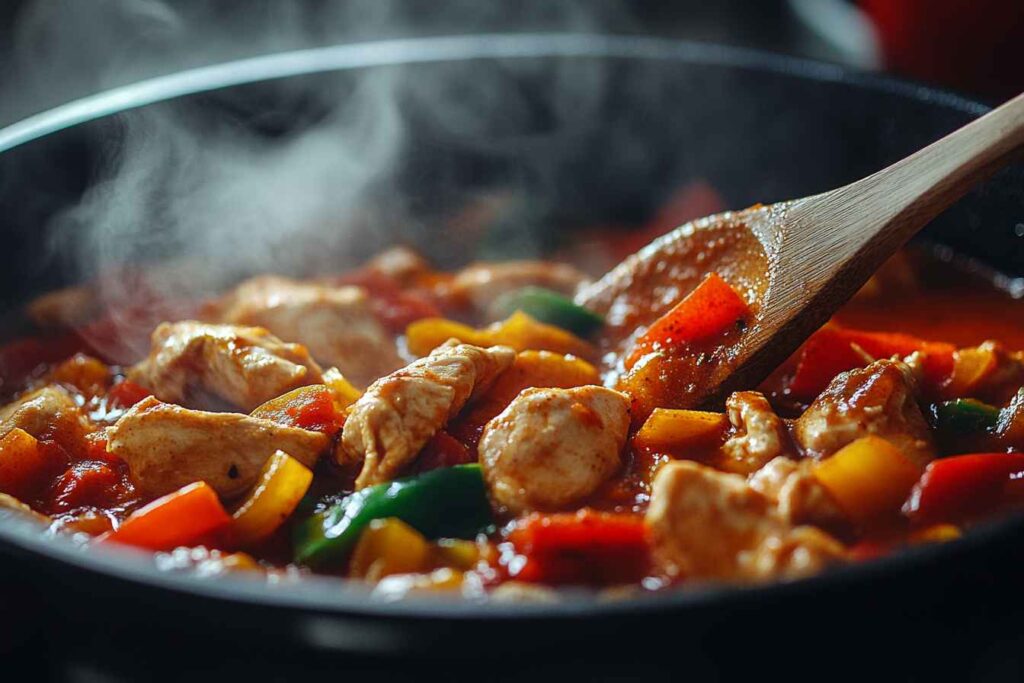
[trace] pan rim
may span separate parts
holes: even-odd
[[[489,59],[573,57],[643,59],[726,66],[798,76],[826,82],[839,82],[905,96],[979,116],[991,108],[961,95],[906,80],[862,72],[839,65],[747,48],[658,37],[576,33],[537,33],[515,34],[499,33],[462,36],[445,36],[360,42],[281,52],[193,68],[132,83],[77,99],[0,128],[0,154],[63,129],[148,105],[215,90],[292,77],[373,67]]]

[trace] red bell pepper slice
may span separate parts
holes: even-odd
[[[659,348],[668,348],[717,336],[738,323],[748,312],[748,306],[741,296],[723,279],[716,273],[710,273],[697,287],[667,313],[653,323],[637,341],[633,351],[626,362],[626,369],[631,368],[644,355]]]
[[[103,507],[109,506],[116,502],[115,490],[122,482],[122,478],[118,472],[107,463],[92,461],[80,461],[70,466],[54,485],[49,506],[50,511],[65,511],[88,505]]]
[[[253,416],[273,421],[280,424],[323,433],[333,438],[342,428],[346,417],[336,409],[332,392],[325,385],[310,385],[293,390],[283,395],[268,401],[252,411]]]
[[[924,355],[923,368],[926,380],[933,388],[937,388],[949,378],[953,370],[955,348],[952,344],[926,341],[909,335],[898,333],[864,331],[845,328],[835,325],[827,325],[810,337],[800,352],[795,372],[788,386],[789,395],[799,400],[813,400],[824,390],[836,375],[855,368],[864,367],[867,363],[864,353],[875,359],[888,358],[894,355],[904,357],[920,350]]]
[[[112,406],[119,408],[129,408],[152,394],[150,390],[129,380],[124,380],[110,388],[107,395],[109,402]]]
[[[921,478],[912,491],[904,507],[904,511],[916,524],[930,524],[942,522],[958,522],[987,515],[1024,502],[1024,454],[991,453],[962,455],[938,460],[929,464]]]
[[[215,491],[206,482],[196,482],[155,500],[131,514],[115,531],[101,538],[101,542],[117,543],[157,551],[168,551],[180,546],[192,546],[209,543],[218,544],[220,535],[230,527],[232,519],[222,506]]]
[[[577,513],[567,513],[530,516],[520,521],[509,535],[509,539],[524,562],[511,572],[516,580],[552,584],[581,584],[596,585],[637,581],[647,574],[649,567],[649,554],[646,530],[642,518],[636,515],[604,513],[591,510],[582,510]]]

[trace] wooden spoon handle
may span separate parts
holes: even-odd
[[[979,181],[993,172],[1024,147],[1024,93],[989,113],[912,155],[863,179],[839,189],[795,203],[786,218],[796,238],[790,246],[798,248],[803,240],[821,238],[804,233],[800,226],[826,226],[837,243],[834,258],[821,266],[834,268],[855,259],[858,272],[870,274],[892,253]]]
[[[757,381],[786,357],[867,281],[883,262],[933,218],[968,191],[977,182],[1007,161],[1008,157],[1024,148],[1024,94],[912,155],[872,175],[837,190],[769,207],[763,222],[750,223],[765,245],[772,264],[769,288],[758,317],[771,323],[754,325],[746,343],[752,351],[721,386],[722,392]]]

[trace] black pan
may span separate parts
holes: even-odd
[[[273,146],[338,123],[336,108],[382,80],[397,83],[391,112],[401,123],[405,142],[397,160],[365,182],[352,239],[326,245],[332,265],[352,262],[395,240],[412,241],[442,264],[471,258],[454,217],[474,197],[501,197],[505,213],[486,227],[489,254],[530,255],[569,245],[576,226],[638,223],[681,184],[702,178],[719,190],[731,208],[807,195],[849,182],[902,157],[986,111],[984,105],[929,88],[826,65],[727,47],[632,37],[521,35],[423,39],[317,49],[232,63],[162,78],[85,99],[0,131],[0,309],[7,327],[19,327],[18,309],[29,297],[88,275],[91,262],[74,257],[75,224],[66,213],[128,153],[140,121],[188,121],[190,134],[211,140],[228,128]],[[0,575],[20,615],[14,634],[84,659],[103,652],[134,667],[175,666],[198,651],[295,674],[302,665],[336,672],[335,655],[443,657],[491,656],[502,664],[473,664],[490,672],[536,672],[535,651],[554,653],[576,666],[595,665],[606,675],[627,675],[665,664],[682,673],[729,672],[754,662],[779,675],[830,665],[821,675],[863,670],[885,661],[889,671],[968,671],[956,652],[970,652],[988,667],[1020,644],[1022,519],[1014,518],[939,547],[924,548],[795,583],[747,589],[705,587],[612,602],[574,593],[558,604],[484,604],[438,600],[380,601],[331,579],[277,586],[232,579],[207,580],[156,571],[148,560],[83,551],[5,518],[0,524]],[[1024,274],[1024,169],[1013,166],[997,176],[934,221],[925,238],[1014,277]],[[119,254],[128,260],[210,256],[210,271],[244,273],[265,266],[240,255],[237,263],[175,239],[133,242]],[[281,255],[281,269],[301,270],[312,234],[303,232],[294,242],[302,260]],[[143,190],[158,197],[170,173]],[[433,663],[453,675],[464,665]]]

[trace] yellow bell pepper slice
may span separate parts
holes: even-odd
[[[633,443],[636,448],[658,451],[676,451],[695,446],[705,446],[723,435],[728,424],[726,416],[720,413],[691,410],[682,410],[658,408],[653,411],[633,438]]]
[[[814,475],[835,500],[844,512],[855,522],[863,524],[898,511],[921,474],[921,469],[892,444],[881,437],[871,435],[859,439],[845,446],[829,458],[816,464],[813,470]]]
[[[323,373],[322,378],[324,383],[332,393],[334,400],[335,406],[341,413],[355,402],[362,396],[362,392],[348,381],[337,367],[333,367],[328,369]]]
[[[532,350],[544,350],[562,354],[568,354],[584,357],[593,357],[597,353],[592,345],[569,332],[555,326],[540,322],[522,311],[516,311],[505,320],[491,325],[482,330],[492,341],[492,345],[507,345],[519,351]]]
[[[433,550],[433,565],[442,568],[446,567],[466,572],[476,566],[481,557],[480,549],[476,543],[472,541],[457,539],[440,539],[435,544]]]
[[[494,345],[488,336],[484,333],[464,324],[442,318],[425,318],[411,323],[406,330],[406,341],[409,351],[413,354],[420,357],[428,355],[431,351],[453,337],[461,342],[481,346],[489,346]]]
[[[425,356],[452,337],[461,342],[485,347],[499,345],[509,346],[518,351],[535,350],[544,350],[562,354],[589,357],[596,355],[596,350],[591,344],[560,328],[540,322],[521,311],[517,311],[508,318],[479,330],[460,323],[442,318],[427,318],[413,322],[406,328],[406,341],[409,351],[418,356]]]
[[[387,518],[372,521],[368,527],[362,534],[353,552],[349,567],[350,576],[375,581],[392,574],[420,573],[429,569],[431,562],[431,544],[416,530],[398,518]]]
[[[258,482],[245,500],[233,513],[233,536],[239,545],[249,545],[264,539],[275,531],[292,513],[313,482],[313,472],[301,463],[279,449],[263,466]]]

